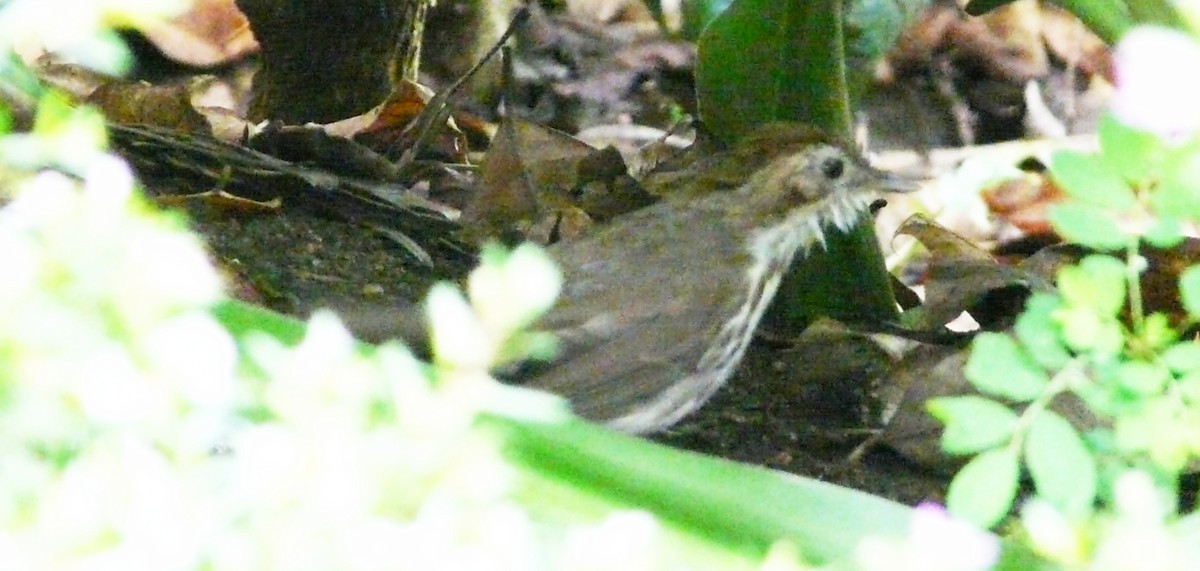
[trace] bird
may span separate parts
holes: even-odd
[[[627,433],[644,434],[665,430],[702,406],[729,378],[742,359],[759,322],[794,259],[824,246],[829,232],[848,232],[864,218],[881,192],[915,191],[915,182],[875,169],[852,147],[803,124],[782,122],[762,125],[728,148],[698,147],[679,163],[647,176],[643,183],[664,196],[660,202],[618,217],[588,235],[553,245],[547,250],[564,275],[561,297],[532,328],[552,332],[558,339],[558,353],[548,361],[528,364],[509,376],[511,381],[565,397],[577,415]]]

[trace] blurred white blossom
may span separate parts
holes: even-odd
[[[204,462],[244,403],[236,381],[236,349],[228,333],[208,314],[208,306],[221,297],[221,282],[197,239],[168,217],[150,214],[133,191],[133,180],[127,165],[106,155],[84,165],[82,182],[48,170],[27,179],[12,192],[12,201],[0,211],[0,266],[6,270],[0,301],[0,379],[0,432],[5,440],[0,457],[6,484],[0,491],[0,560],[22,569],[195,568],[205,534],[215,519],[192,468]]]
[[[191,0],[10,0],[0,13],[0,48],[7,52],[14,49],[27,57],[34,57],[43,51],[55,53],[68,60],[82,64],[102,72],[113,73],[121,71],[127,58],[127,51],[111,31],[112,27],[138,26],[144,27],[179,14],[191,5]]]
[[[964,521],[954,519],[942,506],[927,502],[919,505],[913,512],[907,536],[903,538],[869,537],[861,542],[856,553],[856,560],[863,569],[871,571],[983,571],[992,567],[999,560],[1000,548],[998,538]]]
[[[1200,68],[1200,44],[1192,37],[1180,31],[1154,26],[1140,26],[1126,33],[1117,45],[1113,55],[1116,77],[1116,89],[1112,101],[1112,111],[1118,119],[1130,126],[1154,133],[1167,141],[1177,141],[1194,135],[1200,127],[1200,76],[1193,71]]]

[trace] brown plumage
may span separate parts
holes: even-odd
[[[565,396],[578,414],[625,431],[641,433],[663,429],[699,407],[726,380],[741,359],[762,314],[795,255],[823,245],[827,229],[848,230],[859,220],[879,191],[910,191],[913,185],[876,170],[844,146],[827,142],[814,131],[794,124],[768,124],[731,149],[694,156],[690,169],[650,176],[647,182],[669,189],[663,202],[618,218],[589,236],[549,248],[564,273],[564,289],[558,302],[536,326],[558,334],[562,348],[555,360],[529,369],[518,382]]]

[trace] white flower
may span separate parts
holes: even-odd
[[[996,537],[965,522],[952,518],[942,506],[926,502],[917,506],[912,513],[908,536],[902,540],[879,537],[869,537],[862,541],[856,551],[856,559],[863,568],[872,571],[981,571],[991,568],[999,560],[1000,546]]]
[[[1200,69],[1200,44],[1190,36],[1179,31],[1153,26],[1140,26],[1126,33],[1117,46],[1113,55],[1116,75],[1116,91],[1112,100],[1112,110],[1115,116],[1127,125],[1154,133],[1168,141],[1189,137],[1200,129],[1200,75],[1183,70]]]

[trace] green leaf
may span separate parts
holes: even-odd
[[[1068,306],[1055,311],[1054,317],[1060,324],[1063,334],[1063,338],[1069,348],[1078,352],[1092,352],[1095,356],[1104,359],[1114,356],[1123,348],[1125,340],[1120,324],[1114,317],[1107,317],[1097,314],[1092,308],[1073,306]]]
[[[682,33],[684,38],[694,41],[699,37],[705,27],[730,6],[732,0],[696,0],[682,4]]]
[[[1189,341],[1184,341],[1173,345],[1166,350],[1161,357],[1164,363],[1173,371],[1177,373],[1186,373],[1200,371],[1200,344]]]
[[[1151,225],[1145,230],[1142,236],[1147,243],[1159,249],[1170,249],[1176,247],[1186,239],[1180,220],[1172,216],[1159,212],[1157,216],[1151,221]]]
[[[1000,521],[1011,509],[1018,486],[1019,469],[1017,455],[1007,448],[1000,448],[979,454],[964,466],[953,479],[947,492],[947,509],[953,515],[984,528],[990,528]]]
[[[1093,506],[1097,489],[1097,470],[1094,458],[1081,439],[1079,434],[1069,422],[1052,411],[1043,411],[1035,417],[1027,435],[1025,445],[1025,462],[1030,472],[1039,496],[1067,514],[1082,515]]]
[[[978,335],[974,340],[970,356],[964,372],[968,380],[977,388],[984,393],[1009,399],[1018,402],[1027,402],[1041,395],[1048,381],[1046,373],[1031,360],[1027,354],[1022,351],[1013,339],[1003,334],[989,332]]]
[[[1067,194],[1085,203],[1105,209],[1120,212],[1125,212],[1131,209],[1136,203],[1135,195],[1127,182],[1109,161],[1108,157],[1071,151],[1059,151],[1052,156],[1051,171],[1054,178]]]
[[[927,408],[932,415],[946,425],[941,440],[943,450],[950,454],[968,454],[990,449],[1008,442],[1011,438],[1018,420],[1017,414],[1003,404],[983,397],[971,395],[958,397],[943,397],[930,400],[927,404]]]
[[[1126,2],[1130,16],[1140,24],[1153,25],[1178,29],[1187,29],[1188,21],[1184,19],[1177,6],[1181,7],[1187,5],[1181,3],[1177,4],[1177,0],[1139,0]]]
[[[1200,266],[1192,266],[1183,271],[1180,277],[1180,295],[1181,301],[1190,318],[1194,320],[1200,319]]]
[[[1183,375],[1175,382],[1175,388],[1181,397],[1192,402],[1200,402],[1200,371],[1193,371]]]
[[[1132,18],[1127,10],[1128,2],[1104,0],[1056,0],[1056,4],[1066,9],[1077,17],[1092,31],[1098,35],[1104,42],[1110,45],[1115,44],[1127,31],[1138,23],[1137,19]],[[1137,2],[1141,0],[1131,0]]]
[[[306,334],[306,324],[301,320],[262,308],[262,307],[235,300],[227,300],[213,307],[212,314],[240,343],[245,337],[258,332],[263,332],[273,337],[281,343],[289,346],[299,344]]]
[[[1191,439],[1195,437],[1195,431],[1200,430],[1200,416],[1190,412],[1179,402],[1177,394],[1144,400],[1139,410],[1118,416],[1114,421],[1117,445],[1124,454],[1146,452],[1157,466],[1175,474],[1184,467],[1189,460]]]
[[[1100,118],[1098,131],[1103,163],[1124,181],[1137,186],[1147,185],[1155,178],[1163,160],[1163,144],[1158,137],[1151,133],[1128,126],[1115,119],[1111,114],[1105,114]]]
[[[1135,395],[1145,396],[1150,395],[1156,395],[1162,392],[1170,378],[1170,373],[1163,364],[1141,361],[1127,361],[1119,364],[1114,372],[1118,384],[1125,390]]]
[[[908,26],[916,21],[930,4],[930,0],[846,0],[848,4],[845,25],[847,71],[852,98],[873,75],[876,62],[890,50],[899,36]]]
[[[1105,317],[1116,316],[1125,305],[1126,297],[1126,266],[1119,259],[1105,255],[1089,255],[1077,265],[1064,267],[1059,272],[1057,278],[1058,289],[1067,305],[1090,309],[1100,316]]]
[[[778,120],[795,120],[810,123],[835,136],[849,135],[850,115],[846,80],[841,2],[837,0],[737,0],[707,27],[699,40],[696,76],[697,102],[701,119],[721,140],[734,141],[749,133],[755,126]]]
[[[674,525],[718,540],[734,549],[760,555],[780,539],[792,541],[811,562],[819,565],[850,554],[861,539],[868,536],[904,534],[912,509],[879,497],[815,480],[676,449],[581,422],[550,425],[494,419],[506,435],[506,457],[549,483],[566,484],[580,491],[588,491],[621,506],[646,509]],[[521,502],[537,515],[540,511],[562,512],[562,502],[545,494],[542,480],[528,484],[532,504]]]
[[[1055,370],[1061,368],[1072,358],[1063,342],[1059,325],[1052,315],[1061,305],[1061,299],[1056,295],[1044,292],[1037,292],[1030,296],[1023,311],[1014,325],[1014,333],[1028,354],[1040,365],[1046,369]]]
[[[1171,155],[1163,164],[1161,178],[1158,185],[1150,195],[1151,208],[1156,215],[1191,220],[1200,219],[1200,141],[1173,149]]]
[[[875,233],[873,220],[867,218],[849,233],[831,232],[827,234],[827,249],[815,249],[802,259],[796,261],[784,278],[767,317],[773,323],[800,329],[820,317],[825,316],[842,321],[883,321],[895,319],[898,312],[889,274]]]
[[[1160,312],[1154,312],[1147,316],[1134,333],[1143,346],[1153,351],[1160,351],[1175,341],[1179,337],[1171,324],[1168,316]]]
[[[1099,250],[1117,250],[1124,249],[1131,239],[1119,228],[1110,214],[1095,206],[1071,201],[1064,203],[1052,205],[1049,211],[1049,218],[1053,226],[1066,240]]]
[[[1011,3],[1016,0],[970,0],[966,6],[966,13],[972,16],[979,16],[987,13],[993,10]]]

